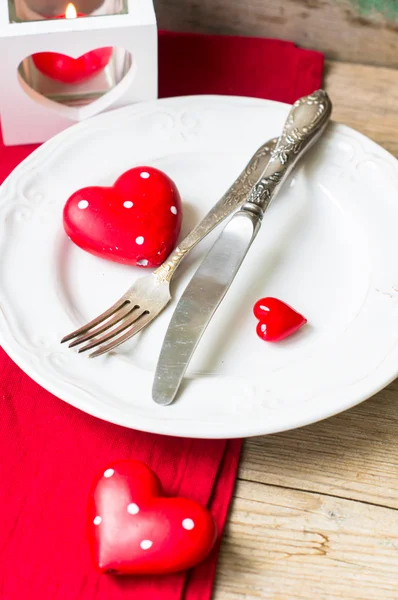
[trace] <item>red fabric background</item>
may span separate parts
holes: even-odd
[[[99,469],[111,461],[126,458],[136,458],[149,464],[160,477],[166,493],[191,497],[210,507],[222,532],[226,519],[238,465],[241,441],[177,439],[147,434],[110,424],[85,414],[54,397],[28,378],[0,348],[0,505],[2,520],[0,531],[0,600],[206,600],[210,599],[217,560],[218,546],[207,561],[190,572],[167,577],[119,578],[96,574],[91,563],[85,536],[85,513],[88,494],[92,479]],[[273,40],[209,36],[161,32],[159,36],[159,93],[161,97],[204,93],[261,97],[290,103],[321,86],[323,58],[319,53],[298,49],[292,43]],[[36,147],[30,146],[5,148],[0,141],[0,182]]]

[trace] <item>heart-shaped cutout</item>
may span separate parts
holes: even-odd
[[[270,297],[260,299],[256,302],[253,308],[254,315],[259,321],[256,330],[258,336],[264,341],[275,342],[279,341],[291,335],[308,322],[307,319],[286,303],[276,298]]]
[[[131,85],[136,73],[136,66],[130,53],[122,48],[98,48],[90,51],[80,56],[69,56],[52,52],[41,52],[25,58],[18,67],[18,79],[23,90],[33,101],[71,120],[78,121],[86,119],[107,109],[121,97]]]
[[[89,500],[88,511],[88,540],[93,561],[98,570],[104,573],[125,574],[163,574],[179,572],[191,568],[204,560],[213,548],[217,537],[217,529],[211,513],[197,502],[186,498],[162,496],[161,485],[153,471],[146,464],[133,460],[124,460],[109,465],[94,481]]]
[[[72,194],[64,206],[63,221],[65,232],[75,244],[84,250],[104,259],[125,264],[143,267],[156,267],[163,263],[176,245],[182,222],[182,205],[180,195],[176,185],[165,173],[153,167],[141,166],[130,169],[120,176],[112,187],[104,187],[94,186],[81,189]]]

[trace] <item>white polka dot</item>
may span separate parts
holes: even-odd
[[[89,204],[87,200],[80,200],[78,203],[78,208],[81,209],[85,209],[87,208]]]
[[[195,525],[193,520],[188,518],[182,521],[182,525],[184,529],[188,530],[192,530],[193,529]]]
[[[148,179],[150,176],[151,175],[147,172],[144,171],[140,173],[140,177],[144,179]]]
[[[266,306],[262,305],[261,304],[259,308],[264,311],[269,311],[270,309]]]
[[[110,477],[114,474],[114,470],[110,468],[108,469],[104,472],[104,477],[108,478]]]
[[[148,264],[148,260],[146,259],[142,259],[138,261],[137,264],[141,266],[147,266]]]
[[[144,242],[144,237],[142,236],[138,236],[135,241],[138,245],[142,245]]]
[[[265,332],[267,327],[266,324],[262,324],[260,328],[263,333]]]
[[[177,208],[175,206],[171,206],[170,210],[175,216],[177,213]]]
[[[127,512],[132,515],[135,515],[139,513],[139,509],[138,505],[134,503],[130,503],[127,507]]]
[[[133,207],[133,202],[131,201],[125,201],[123,204],[124,207],[128,209]]]
[[[150,549],[152,547],[153,543],[152,541],[148,540],[142,540],[140,544],[141,549],[146,550]]]
[[[99,525],[101,523],[102,519],[100,516],[96,516],[93,521],[94,525]]]

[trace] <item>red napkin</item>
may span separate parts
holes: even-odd
[[[219,546],[206,561],[188,573],[164,577],[120,578],[97,574],[90,560],[85,534],[85,513],[90,485],[97,471],[113,460],[132,458],[144,461],[156,471],[167,494],[188,496],[210,507],[222,533],[232,495],[242,441],[178,439],[148,434],[113,425],[85,414],[54,397],[30,379],[0,349],[0,504],[2,519],[0,530],[0,597],[5,600],[206,600],[210,599]],[[268,98],[291,103],[321,86],[323,58],[319,53],[298,49],[292,43],[273,40],[166,33],[162,32],[159,37],[160,96],[200,94],[227,94]],[[0,143],[0,181],[33,150],[33,146],[6,148]]]

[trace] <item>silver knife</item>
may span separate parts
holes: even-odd
[[[324,131],[329,121],[332,109],[331,101],[324,90],[320,90],[298,100],[293,106],[289,113],[282,133],[268,163],[260,177],[249,193],[246,203],[229,221],[193,276],[181,297],[171,319],[161,350],[155,374],[152,392],[153,401],[161,405],[168,405],[173,402],[188,365],[205,330],[233,281],[248,251],[260,228],[263,215],[292,170],[308,149],[317,141]]]

